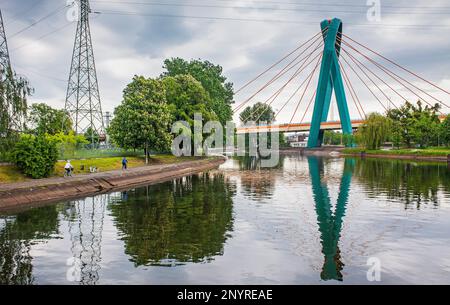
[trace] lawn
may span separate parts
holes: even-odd
[[[107,157],[103,158],[89,158],[85,159],[71,160],[71,163],[74,167],[74,174],[88,174],[90,171],[90,167],[96,167],[99,172],[104,172],[114,170],[122,169],[122,164],[121,162],[123,157]],[[13,165],[0,165],[0,183],[11,183],[29,180]],[[180,157],[178,158],[172,155],[153,155],[149,160],[149,165],[166,164],[175,163],[198,159],[194,157]],[[145,166],[145,157],[127,157],[128,163],[128,167],[131,168]],[[64,167],[67,161],[58,161],[55,167],[54,177],[60,177],[64,175]]]

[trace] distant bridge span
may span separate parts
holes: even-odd
[[[311,127],[311,123],[296,123],[292,124],[288,124],[272,125],[263,126],[241,127],[237,127],[237,134],[257,133],[274,132],[309,132]],[[325,122],[321,123],[320,130],[342,130],[341,121],[333,121],[331,122]],[[363,120],[352,120],[351,123],[352,129],[357,129],[362,126],[366,122]],[[438,118],[442,121],[446,119],[446,115],[442,115]]]
[[[274,132],[309,132],[311,127],[311,123],[294,123],[292,124],[271,125],[263,126],[241,127],[237,127],[237,134],[257,133]],[[320,130],[341,130],[342,126],[340,121],[335,121],[333,122],[325,122],[321,123]],[[352,128],[356,129],[363,125],[365,121],[363,120],[355,120],[351,122]]]

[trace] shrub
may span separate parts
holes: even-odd
[[[58,153],[55,143],[44,136],[22,135],[20,139],[16,144],[12,152],[12,160],[25,175],[35,179],[44,178],[50,176],[54,171],[55,165],[57,161]]]

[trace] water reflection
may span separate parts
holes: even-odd
[[[420,208],[422,204],[431,202],[435,205],[439,205],[438,191],[441,189],[449,189],[450,185],[450,172],[446,164],[433,164],[408,162],[400,160],[361,159],[357,159],[355,173],[359,181],[364,185],[370,196],[375,197],[383,194],[392,200],[399,200],[404,203],[405,208],[413,207]]]
[[[68,219],[68,230],[70,238],[71,246],[70,250],[74,258],[68,264],[73,267],[69,271],[73,280],[85,285],[89,285],[98,284],[101,258],[101,248],[103,228],[105,213],[105,208],[109,199],[109,195],[101,195],[95,197],[69,203],[66,207],[65,214]]]
[[[109,208],[121,237],[125,244],[125,253],[130,256],[135,266],[150,265],[172,266],[189,262],[207,262],[213,260],[214,256],[223,254],[223,247],[229,233],[232,229],[232,211],[234,188],[225,179],[224,175],[219,173],[205,173],[205,174],[188,177],[170,182],[138,189],[128,193],[127,200],[119,200],[111,204]]]
[[[206,283],[217,284],[314,283],[318,280],[366,283],[366,260],[372,256],[383,256],[384,278],[402,282],[421,283],[422,279],[407,270],[414,268],[415,274],[425,274],[427,280],[448,282],[450,263],[441,253],[448,253],[450,221],[450,172],[445,165],[427,164],[388,160],[332,159],[316,157],[282,156],[279,167],[271,169],[260,168],[258,159],[244,158],[229,161],[222,169],[152,186],[0,216],[0,284],[73,283],[65,278],[67,274],[73,276],[74,282],[82,284],[151,283],[189,284]],[[408,208],[420,207],[405,213],[403,204]]]
[[[33,270],[33,258],[30,253],[32,246],[38,243],[41,243],[57,234],[59,222],[58,217],[58,211],[56,206],[49,206],[24,212],[15,216],[0,218],[0,284],[13,284],[24,285],[34,283]]]
[[[324,160],[313,157],[308,157],[309,171],[311,179],[319,229],[321,236],[322,252],[324,256],[324,262],[321,274],[321,280],[334,280],[343,281],[342,270],[344,266],[342,262],[339,246],[339,241],[349,195],[349,190],[354,167],[354,160],[345,159],[344,169],[339,189],[339,192],[334,214],[332,211],[332,206],[327,184],[323,182],[324,168]]]

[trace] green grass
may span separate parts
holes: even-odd
[[[1,165],[0,168],[0,183],[9,183],[20,182],[28,180],[14,165]]]
[[[342,151],[346,154],[358,154],[365,151],[368,155],[372,154],[373,155],[404,155],[423,156],[438,157],[440,156],[445,157],[450,154],[450,148],[442,147],[430,147],[432,148],[420,149],[404,149],[382,150],[366,150],[362,148],[348,148]]]
[[[63,160],[71,159],[69,160],[82,159],[100,158],[121,157],[139,157],[144,155],[144,152],[139,150],[136,151],[132,150],[110,149],[93,149],[95,150],[87,149],[80,149],[73,151],[69,151],[61,153],[59,157],[62,161]]]
[[[122,169],[122,156],[119,157],[90,158],[82,159],[70,159],[71,163],[74,167],[74,174],[88,174],[91,167],[97,167],[99,172],[103,172]],[[0,183],[9,183],[20,182],[28,180],[14,165],[0,165]],[[195,157],[180,157],[178,158],[172,155],[153,155],[149,160],[149,165],[170,164],[199,159]],[[137,157],[127,157],[128,163],[128,167],[131,168],[145,166],[145,158],[139,156]],[[56,163],[54,177],[62,177],[64,174],[64,168],[66,161],[60,161]]]

